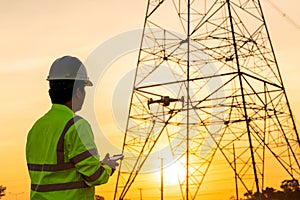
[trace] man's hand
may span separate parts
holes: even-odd
[[[109,153],[107,153],[105,157],[101,162],[103,164],[110,166],[111,168],[115,170],[118,165],[119,167],[119,164],[115,161],[109,159]]]

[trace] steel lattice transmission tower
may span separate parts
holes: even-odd
[[[149,0],[145,20],[134,83],[123,147],[125,158],[121,164],[116,186],[115,199],[124,199],[137,176],[148,161],[162,135],[167,135],[172,157],[184,166],[186,177],[179,180],[182,199],[195,199],[200,187],[208,173],[213,159],[224,159],[234,174],[236,193],[248,191],[261,192],[264,188],[265,178],[265,169],[276,162],[289,178],[300,178],[300,172],[300,141],[274,53],[259,0]],[[266,159],[273,159],[269,163]]]

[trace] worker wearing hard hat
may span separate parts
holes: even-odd
[[[110,160],[108,153],[100,163],[98,152],[94,140],[94,135],[88,122],[84,119],[76,115],[75,112],[80,110],[85,98],[85,86],[93,86],[92,82],[89,79],[85,67],[79,59],[69,56],[65,56],[56,60],[52,65],[47,79],[50,83],[50,87],[49,94],[53,105],[50,110],[35,123],[28,134],[26,146],[26,156],[29,173],[31,181],[31,189],[30,200],[72,200],[76,199],[81,200],[94,200],[95,190],[94,186],[106,183],[114,170],[118,164],[116,161]]]

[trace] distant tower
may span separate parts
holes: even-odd
[[[179,179],[179,183],[182,199],[195,199],[205,179],[214,160],[223,160],[228,164],[223,168],[231,168],[235,185],[231,186],[236,189],[236,196],[248,192],[262,192],[267,181],[266,170],[275,164],[274,173],[284,173],[286,177],[291,179],[300,177],[300,141],[274,53],[259,0],[148,0],[148,4],[136,71],[125,136],[123,150],[125,157],[121,164],[116,186],[115,199],[124,199],[131,186],[140,172],[147,163],[162,135],[167,136],[169,142],[168,146],[174,159],[184,167],[186,175],[185,179]]]

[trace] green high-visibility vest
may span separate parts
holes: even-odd
[[[94,186],[106,183],[113,170],[109,166],[101,164],[99,158],[96,146],[94,142],[94,136],[91,128],[88,122],[82,118],[75,115],[71,109],[64,105],[57,104],[53,104],[52,108],[42,117],[36,122],[28,133],[26,147],[26,157],[31,183],[31,187],[30,200],[94,200],[95,190]]]

